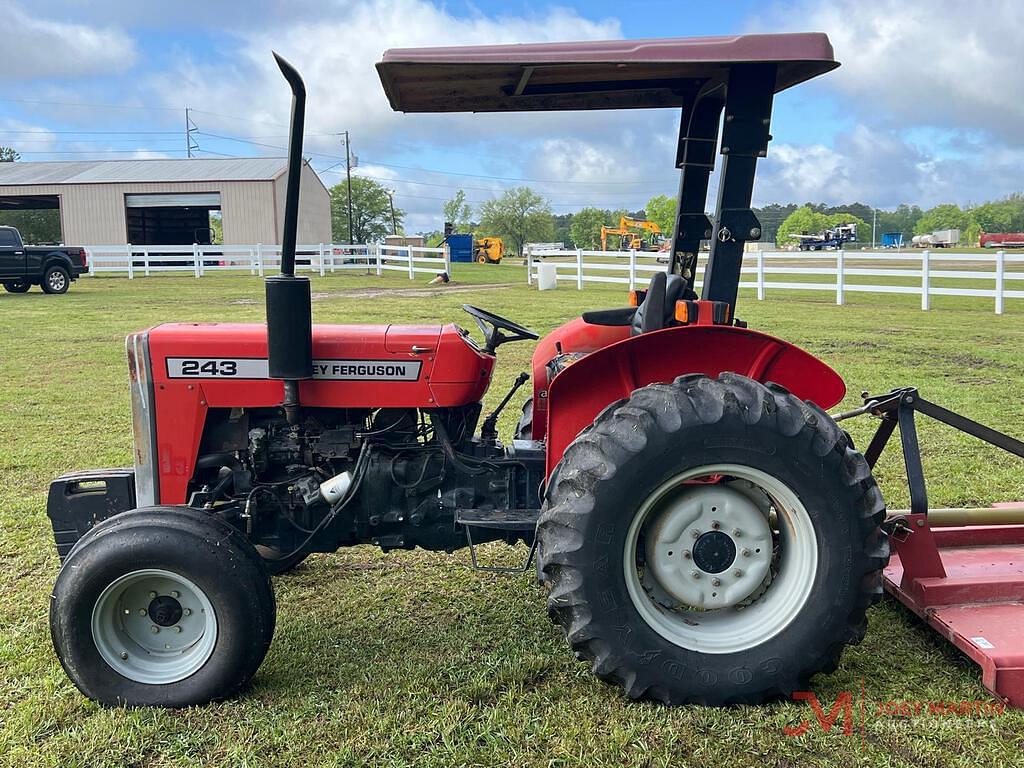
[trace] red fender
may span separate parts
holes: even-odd
[[[569,444],[608,404],[627,397],[634,390],[652,383],[672,381],[680,375],[698,372],[715,378],[723,372],[735,372],[761,382],[774,382],[786,388],[799,398],[812,401],[823,409],[831,408],[843,399],[846,389],[843,380],[831,367],[793,344],[754,330],[724,325],[689,325],[668,328],[627,338],[597,350],[567,367],[551,380],[547,393],[547,476],[551,474]]]

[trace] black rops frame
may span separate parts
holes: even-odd
[[[699,91],[692,103],[683,109],[675,164],[681,173],[672,243],[671,272],[683,277],[690,295],[695,296],[694,288],[700,241],[711,239],[711,251],[704,278],[702,298],[735,306],[745,241],[761,239],[761,226],[750,206],[757,159],[766,156],[770,133],[770,122],[777,70],[776,64],[736,64],[730,70],[727,85]],[[720,121],[723,126],[720,152],[724,157],[714,221],[705,215],[709,178],[715,166],[715,155]]]

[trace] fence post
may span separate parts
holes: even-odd
[[[921,308],[926,311],[930,309],[929,284],[930,260],[930,251],[926,248],[922,253],[921,273],[922,275],[922,285]]]
[[[444,242],[442,245],[444,266],[444,270],[450,279],[451,275],[450,247],[447,242]]]
[[[261,243],[258,243],[256,247],[256,252],[258,275],[263,278],[264,275],[264,267],[262,245]]]
[[[250,275],[252,276],[256,274],[256,262],[255,249],[251,248],[248,250],[250,262]]]
[[[95,253],[90,249],[85,249],[87,254],[88,264],[88,274],[92,277],[96,276],[95,265]]]
[[[128,270],[128,279],[134,279],[133,258],[132,247],[130,243],[126,245],[127,260]]]
[[[631,291],[636,289],[636,249],[630,249],[629,254],[629,288]]]
[[[330,242],[329,246],[329,250],[330,270],[332,274],[335,273],[335,251],[334,244]]]
[[[415,275],[413,258],[413,254],[411,246],[406,246],[406,252],[408,260],[408,272],[410,281],[415,279]]]
[[[765,284],[764,261],[764,252],[760,249],[756,251],[756,264],[757,272],[756,279],[757,289],[756,287],[758,301],[765,299]]]
[[[381,250],[380,244],[373,244],[367,248],[372,247],[374,251],[376,259],[376,273],[378,277],[382,276],[383,268]]]
[[[319,247],[319,273],[322,278],[325,274],[325,268],[324,263],[325,255],[324,244],[320,242]]]
[[[142,253],[143,256],[144,276],[149,277],[150,275],[149,252],[148,247],[144,247]]]
[[[844,287],[845,252],[841,247],[837,252],[836,294],[836,303],[840,306],[844,305],[845,296],[844,295]]]
[[[1003,250],[996,251],[996,275],[995,298],[995,313],[1000,316],[1004,311],[1004,291],[1005,269],[1005,254]]]
[[[582,249],[576,249],[577,284],[577,290],[583,290],[583,264]]]
[[[201,269],[202,260],[199,255],[199,248],[197,244],[193,244],[193,252],[194,274],[196,278],[200,278],[202,275],[202,267]]]
[[[528,243],[524,248],[524,252],[527,270],[527,284],[532,286],[532,254],[530,245]]]

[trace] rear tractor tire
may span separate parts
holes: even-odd
[[[844,646],[859,642],[866,630],[866,609],[882,595],[881,573],[888,560],[888,541],[880,529],[885,505],[866,462],[827,413],[780,388],[726,372],[716,379],[696,374],[638,389],[627,399],[608,407],[567,449],[551,480],[537,531],[550,613],[579,657],[588,660],[598,678],[621,687],[633,698],[649,698],[672,704],[752,704],[787,696],[806,686],[813,674],[834,671]]]
[[[157,507],[134,510],[114,516],[94,527],[73,548],[59,572],[51,597],[50,626],[55,652],[68,675],[83,694],[103,705],[180,707],[202,704],[234,695],[256,673],[271,643],[276,614],[272,585],[258,554],[234,527],[201,511],[181,507]]]

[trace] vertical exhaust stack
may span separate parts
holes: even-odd
[[[281,270],[279,275],[265,278],[269,369],[269,378],[282,380],[284,385],[284,399],[282,403],[289,424],[296,425],[300,420],[298,381],[313,378],[312,350],[311,286],[308,277],[295,277],[295,258],[302,158],[305,103],[306,95],[303,81],[296,69],[275,52],[275,59],[293,94],[290,126],[287,187],[281,256]]]

